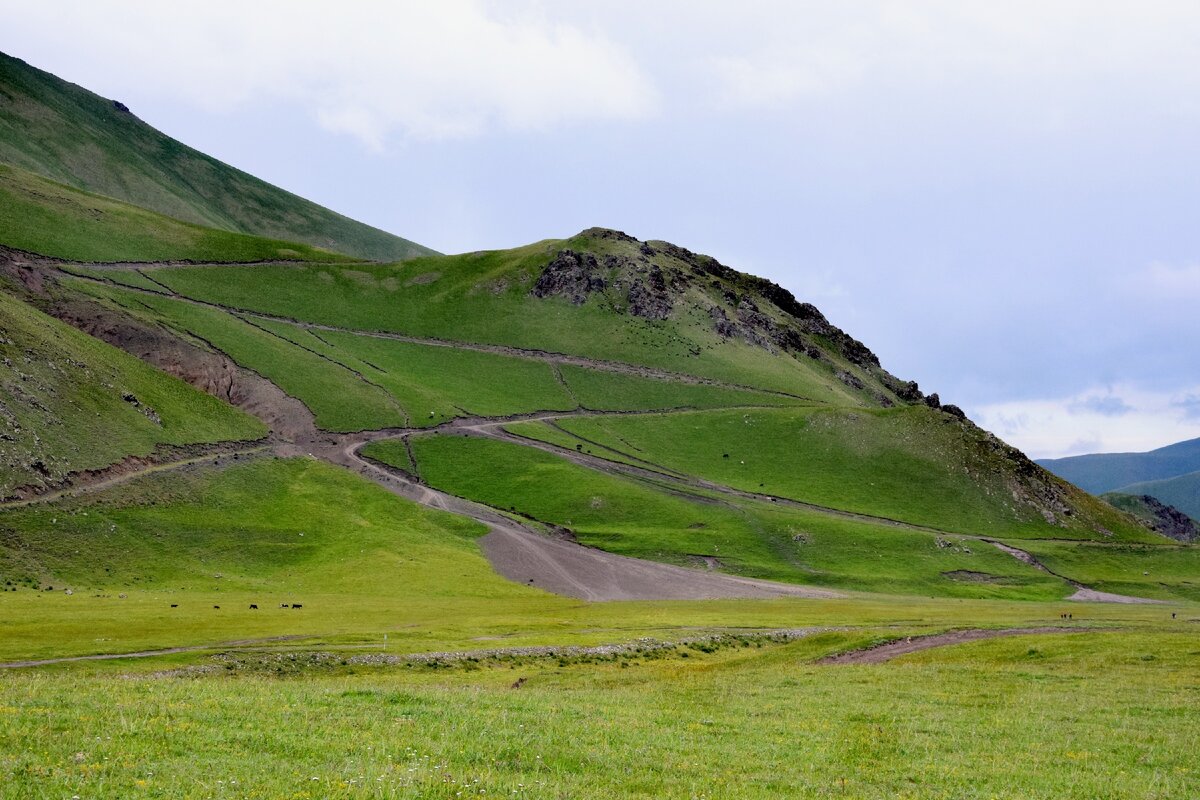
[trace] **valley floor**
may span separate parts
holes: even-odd
[[[926,650],[882,664],[857,666],[819,663],[830,652],[867,645],[885,634],[875,631],[817,633],[789,642],[744,635],[657,652],[650,648],[543,657],[517,656],[385,666],[345,651],[326,657],[299,650],[203,659],[199,672],[174,662],[127,662],[105,670],[23,671],[0,675],[0,797],[178,798],[605,797],[1056,798],[1190,798],[1200,792],[1196,765],[1200,673],[1195,634],[1141,626],[1136,630],[1081,635],[1048,633],[1017,635]]]
[[[229,378],[223,393],[257,416],[270,435],[204,444],[43,488],[0,506],[0,798],[777,797],[886,798],[1189,798],[1200,795],[1200,614],[1196,548],[1160,542],[1138,530],[1096,537],[1080,527],[1010,519],[1005,493],[974,484],[976,464],[930,464],[922,457],[960,434],[932,412],[809,406],[804,398],[640,365],[300,323],[178,296],[148,272],[77,269],[95,299],[124,308],[165,339],[119,342],[198,385],[208,369]],[[820,468],[799,461],[790,438],[804,434]],[[452,352],[461,371],[426,371]],[[864,438],[884,457],[855,458]],[[493,392],[495,379],[514,383],[511,396]],[[81,320],[112,332],[108,317]]]

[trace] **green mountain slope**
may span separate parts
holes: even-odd
[[[1176,540],[1186,542],[1200,541],[1200,521],[1172,505],[1165,503],[1158,498],[1147,493],[1108,492],[1100,497],[1115,507],[1133,515],[1160,533]],[[1200,480],[1196,480],[1192,497],[1200,497]],[[1159,482],[1151,482],[1142,486],[1154,486]]]
[[[590,545],[629,555],[802,584],[934,596],[1058,599],[1073,593],[1071,574],[1049,575],[990,542],[1062,541],[1069,564],[1080,559],[1073,542],[1149,549],[1103,572],[1103,580],[1141,587],[1135,564],[1182,550],[1134,518],[1060,481],[911,382],[890,375],[870,349],[781,287],[675,245],[600,228],[512,249],[450,255],[390,252],[393,263],[346,264],[336,252],[363,254],[360,240],[331,238],[317,208],[185,148],[144,126],[120,107],[7,58],[0,63],[0,163],[0,234],[0,244],[71,260],[135,260],[118,266],[50,263],[0,249],[0,262],[29,303],[249,409],[269,424],[276,452],[324,459],[395,487],[373,471],[389,463],[429,482],[414,495],[446,509],[430,485],[574,534]],[[17,421],[35,440],[6,455],[12,486],[57,480],[162,446],[260,436],[264,428],[178,382],[133,385],[116,367],[65,382],[55,370],[54,332],[43,323],[40,344],[26,320],[12,352],[37,365],[45,418]],[[115,351],[73,330],[61,337],[85,364],[111,358]],[[33,307],[5,297],[9,318],[41,320]],[[25,389],[12,381],[5,388],[14,406]],[[69,399],[85,389],[97,398],[90,406]],[[92,427],[97,417],[113,427],[103,436]],[[1143,591],[1182,596],[1156,584]]]
[[[1123,494],[1148,495],[1183,512],[1196,520],[1200,520],[1200,470],[1186,474],[1158,480],[1134,483],[1120,488],[1116,491]]]
[[[713,259],[664,242],[642,242],[620,232],[596,228],[563,240],[549,240],[510,250],[421,258],[395,265],[369,265],[350,268],[269,266],[247,271],[236,268],[204,267],[152,271],[154,278],[180,294],[231,307],[346,328],[514,347],[624,362],[795,395],[814,402],[855,405],[886,405],[921,399],[915,385],[899,381],[884,370],[870,350],[828,322],[817,309],[767,281],[730,269]]]
[[[74,471],[100,469],[128,456],[147,456],[157,447],[260,438],[267,432],[260,422],[211,396],[150,367],[134,357],[78,331],[0,291],[0,498],[7,498],[19,487],[50,487]]]
[[[185,266],[91,273],[105,282],[66,279],[66,287],[213,345],[242,365],[264,375],[310,407],[322,429],[343,431],[435,425],[455,416],[712,408],[707,413],[558,419],[553,426],[580,446],[598,445],[606,455],[811,504],[973,535],[1162,541],[1138,521],[1050,476],[1015,450],[883,369],[871,351],[781,288],[665,242],[642,242],[615,231],[593,228],[569,239],[544,241],[513,250],[416,259],[399,265],[266,265],[259,267]],[[192,302],[162,296],[165,287]],[[796,410],[767,411],[765,406],[790,406]]]
[[[1040,465],[1089,492],[1127,491],[1126,487],[1133,484],[1178,476],[1200,470],[1200,438],[1177,443],[1143,453],[1114,453],[1092,454],[1056,459],[1038,460]]]
[[[393,261],[430,253],[429,249],[345,217],[278,188],[194,150],[148,126],[122,106],[0,52],[0,160],[79,189],[105,195],[194,224],[273,239],[306,243],[315,247],[367,259]]]
[[[204,260],[221,262],[274,260],[345,261],[346,257],[307,245],[199,226],[103,196],[78,190],[16,167],[0,164],[0,245],[52,257],[83,261]]]
[[[585,441],[654,462],[658,467],[710,479],[732,487],[945,530],[1004,537],[1096,538],[1098,531],[1108,531],[1119,539],[1146,540],[1150,537],[1104,503],[1035,469],[1022,455],[979,428],[922,406],[876,410],[823,408],[717,410],[685,414],[560,420],[556,427]]]

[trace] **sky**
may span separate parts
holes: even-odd
[[[509,247],[601,225],[670,241],[779,282],[872,348],[892,374],[915,380],[1033,457],[1150,449],[1200,434],[1200,3],[1051,0],[858,2],[647,0],[304,2],[0,0],[0,49],[127,105],[143,120],[202,151],[355,218],[446,252]]]

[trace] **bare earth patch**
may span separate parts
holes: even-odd
[[[994,638],[1023,635],[1082,633],[1092,630],[1084,628],[1038,627],[1033,628],[999,629],[976,629],[962,630],[924,636],[912,637],[868,648],[841,653],[823,658],[815,663],[829,665],[878,664],[906,655],[923,650]]]

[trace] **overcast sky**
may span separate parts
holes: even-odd
[[[783,284],[875,350],[887,368],[967,410],[975,420],[1036,457],[1149,448],[1200,435],[1200,8],[1196,2],[1024,2],[804,2],[664,0],[438,2],[83,2],[0,0],[0,49],[124,103],[143,119],[192,146],[353,217],[447,252],[512,246],[603,225],[680,244]]]

